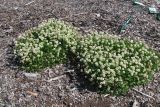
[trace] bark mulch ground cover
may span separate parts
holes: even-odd
[[[0,0],[0,107],[160,107],[160,73],[156,73],[153,79],[150,83],[143,86],[135,87],[135,89],[130,91],[125,95],[119,97],[107,95],[100,95],[93,91],[95,87],[88,88],[88,84],[83,77],[83,76],[75,73],[76,71],[72,69],[67,68],[66,65],[59,65],[53,68],[46,69],[39,73],[29,74],[22,71],[18,70],[14,59],[12,59],[13,55],[12,49],[13,45],[12,42],[18,35],[26,30],[31,28],[37,25],[43,21],[49,18],[57,18],[66,21],[70,23],[74,26],[78,28],[80,33],[85,34],[92,31],[106,31],[112,34],[116,34],[125,37],[129,36],[133,38],[138,37],[146,41],[147,43],[158,51],[160,51],[160,21],[156,20],[155,15],[148,14],[148,13],[145,7],[135,6],[132,4],[132,0]],[[131,22],[129,23],[125,32],[119,33],[119,29],[121,25],[129,16],[133,16]],[[142,0],[141,2],[148,6],[154,5],[158,6],[154,0]],[[137,102],[138,106],[134,106]]]

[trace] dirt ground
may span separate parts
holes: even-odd
[[[117,97],[108,95],[101,95],[87,88],[87,84],[84,80],[82,76],[78,76],[73,69],[65,67],[67,65],[59,65],[52,68],[48,68],[44,70],[40,73],[29,74],[19,70],[17,68],[12,61],[14,62],[12,50],[12,42],[19,34],[32,27],[36,26],[44,20],[51,18],[57,18],[68,22],[79,29],[79,31],[83,34],[96,30],[99,31],[107,31],[112,34],[116,34],[124,37],[129,36],[133,37],[138,37],[145,40],[147,43],[158,51],[160,51],[160,21],[156,20],[154,15],[148,14],[148,13],[145,7],[135,6],[132,5],[132,0],[0,0],[0,107],[132,107],[135,100],[141,104],[137,107],[160,107],[160,72],[156,73],[153,79],[150,83],[143,86],[135,87],[135,89],[139,91],[131,90],[125,95]],[[134,17],[124,33],[119,33],[119,26],[130,16]],[[141,0],[147,6],[153,5],[153,4],[158,6],[154,0]],[[140,94],[139,92],[145,93],[146,95]],[[149,97],[145,95],[153,96]]]

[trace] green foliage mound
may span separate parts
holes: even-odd
[[[49,19],[49,20],[42,23],[39,26],[25,32],[26,33],[21,34],[19,38],[16,40],[15,45],[15,54],[20,58],[20,62],[22,66],[22,68],[26,69],[28,71],[36,71],[42,69],[46,67],[50,67],[56,64],[58,64],[66,62],[67,57],[67,53],[69,49],[72,49],[73,45],[76,45],[75,39],[76,39],[77,32],[76,31],[73,27],[68,24],[58,20],[54,19]]]
[[[39,25],[39,26],[27,31],[19,36],[19,37],[15,42],[15,52],[16,56],[20,58],[20,63],[23,68],[28,71],[37,71],[47,67],[51,67],[56,64],[65,63],[70,56],[67,55],[76,55],[75,61],[79,59],[80,63],[79,64],[81,69],[88,77],[91,82],[98,86],[98,90],[103,93],[109,93],[117,95],[127,92],[131,88],[135,86],[144,84],[151,80],[153,75],[155,71],[157,71],[160,66],[160,55],[150,48],[144,43],[136,40],[124,39],[107,34],[101,34],[95,33],[91,34],[86,37],[80,38],[77,37],[78,33],[73,27],[68,24],[58,20],[54,19],[49,20],[44,22]]]
[[[152,77],[154,73],[158,68],[160,63],[159,55],[142,42],[139,42],[127,39],[121,39],[117,37],[112,37],[107,34],[106,35],[102,34],[100,34],[94,33],[96,34],[91,34],[87,37],[81,39],[77,48],[78,54],[79,52],[78,57],[79,57],[83,67],[84,67],[83,72],[85,72],[88,76],[91,82],[97,85],[98,85],[98,89],[103,93],[110,93],[116,95],[118,95],[126,92],[131,88],[135,86],[144,84],[148,82]]]

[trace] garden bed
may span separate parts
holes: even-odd
[[[140,6],[134,6],[130,0],[62,0],[64,1],[56,0],[2,0],[0,3],[0,106],[9,107],[7,106],[16,107],[30,107],[34,106],[43,107],[65,107],[63,106],[72,107],[126,107],[130,106],[132,107],[132,103],[136,100],[139,102],[141,107],[150,107],[148,106],[159,107],[160,105],[160,73],[156,73],[153,80],[149,84],[134,88],[139,91],[131,90],[125,95],[117,97],[108,95],[100,95],[93,91],[94,89],[93,87],[89,88],[87,83],[83,77],[83,75],[76,74],[73,70],[68,68],[64,65],[59,65],[53,68],[49,68],[44,70],[38,74],[28,74],[23,71],[18,70],[12,58],[13,55],[12,50],[13,45],[12,43],[13,39],[16,39],[19,34],[37,25],[43,21],[49,18],[55,18],[63,20],[70,23],[74,26],[78,28],[79,32],[83,34],[86,34],[92,31],[106,31],[111,34],[115,34],[124,37],[130,36],[132,38],[138,37],[146,41],[147,43],[158,51],[160,51],[160,21],[156,20],[155,15],[148,14],[145,8]],[[118,32],[121,25],[129,16],[132,16],[132,19],[127,28],[123,33]],[[157,3],[153,0],[141,0],[147,6]],[[138,92],[140,92],[147,94],[143,95]],[[152,98],[145,95],[147,95],[154,97]]]

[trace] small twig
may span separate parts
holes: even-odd
[[[108,97],[109,95],[110,94],[105,94],[104,97]]]
[[[145,96],[155,100],[155,98],[142,92],[138,91],[138,90],[134,88],[131,90],[133,90]]]
[[[35,73],[25,73],[23,74],[27,77],[35,78],[39,76],[41,74]]]
[[[75,71],[73,70],[69,70],[65,71],[65,73],[70,73]]]
[[[33,96],[38,96],[38,93],[29,91],[26,91],[27,93]]]
[[[32,1],[26,4],[25,5],[27,6],[33,3],[35,1]]]
[[[132,19],[132,16],[130,16],[126,19],[128,20],[125,20],[121,26],[120,33],[123,32],[125,32],[126,28],[127,30],[128,25]]]
[[[62,75],[57,77],[56,77],[49,80],[46,81],[49,82],[57,80],[62,78],[66,75]]]
[[[145,6],[144,4],[140,2],[134,1],[134,3],[133,4],[142,6],[146,7]]]
[[[70,90],[73,91],[74,91],[78,89],[78,88],[75,87]]]

